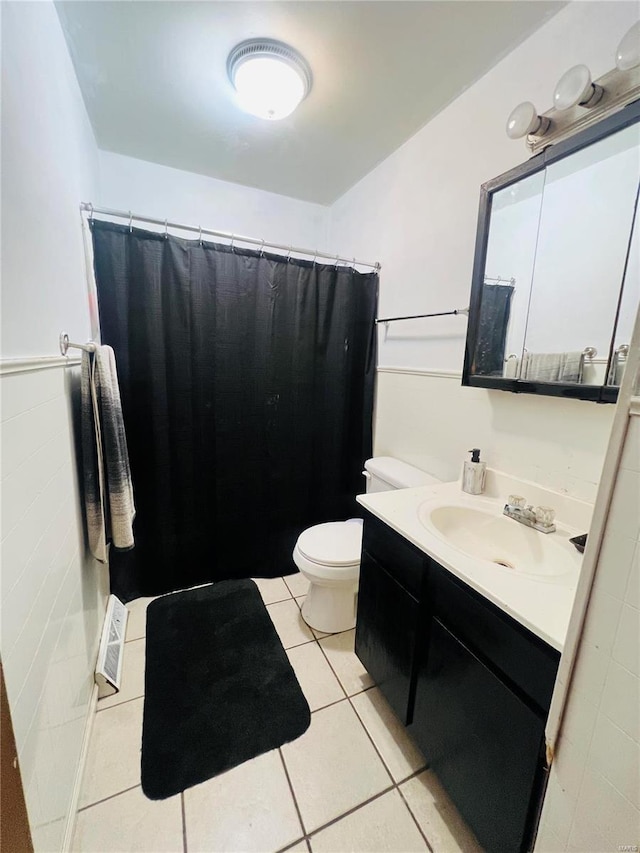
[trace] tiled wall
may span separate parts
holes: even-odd
[[[104,568],[85,557],[73,440],[72,400],[77,400],[78,368],[59,367],[0,376],[2,411],[2,541],[0,546],[2,615],[1,638],[3,664],[30,820],[36,851],[58,851],[61,846],[88,713],[99,634],[104,612]]]
[[[550,777],[536,848],[537,853],[564,851],[583,853],[621,850],[623,845],[638,845],[640,838],[640,522],[640,416],[631,416],[607,524],[564,720]]]
[[[598,405],[592,402],[526,395],[519,395],[460,386],[460,376],[440,376],[435,373],[387,372],[381,368],[377,376],[375,454],[396,456],[447,481],[458,478],[469,448],[478,446],[490,467],[593,504],[595,499],[615,408],[611,405]]]

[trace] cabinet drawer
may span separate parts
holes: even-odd
[[[417,600],[404,589],[370,556],[364,553],[361,562],[355,644],[356,654],[381,690],[399,718],[405,725],[409,722],[412,709],[412,688],[414,681],[414,667],[418,638],[420,610]]]
[[[365,519],[363,537],[363,550],[383,567],[408,591],[419,599],[424,576],[427,559],[425,554],[417,549],[389,527],[367,513]]]
[[[527,705],[522,702],[468,649],[435,618],[432,622],[428,658],[419,673],[416,692],[414,721],[409,730],[423,751],[428,762],[485,849],[494,853],[516,853],[527,848],[540,790],[544,736],[544,723]]]
[[[548,710],[556,676],[560,654],[497,607],[435,563],[431,563],[429,571],[433,613],[465,643],[472,649],[491,662],[492,667],[499,671],[537,705],[545,718]]]

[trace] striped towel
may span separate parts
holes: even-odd
[[[532,353],[525,352],[523,356],[520,378],[525,379],[544,382],[562,382],[581,383],[583,378],[584,360],[584,352]]]
[[[134,547],[133,524],[135,513],[133,492],[114,353],[111,347],[101,346],[93,353],[84,352],[82,360],[81,395],[81,429],[85,508],[90,552],[100,561],[107,562],[109,541],[116,549],[128,550]]]

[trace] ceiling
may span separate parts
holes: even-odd
[[[341,0],[274,2],[170,2],[118,2],[98,0],[62,0],[56,4],[99,147],[114,152],[319,203],[334,201],[564,5],[560,2],[463,0],[444,2]],[[273,37],[291,44],[309,60],[315,78],[310,94],[293,115],[281,121],[267,122],[239,111],[234,102],[234,93],[226,75],[226,56],[237,43],[249,37]]]

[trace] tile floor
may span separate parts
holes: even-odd
[[[354,630],[329,636],[309,629],[299,614],[307,587],[304,577],[256,581],[312,711],[311,725],[303,737],[164,801],[147,800],[140,788],[140,748],[143,706],[146,607],[151,599],[139,599],[130,605],[121,692],[99,702],[85,769],[73,849],[80,853],[138,851],[178,853],[239,853],[288,850],[304,853],[369,853],[427,851],[438,853],[479,853],[480,848],[433,775],[425,767],[425,759],[411,741],[353,652]]]

